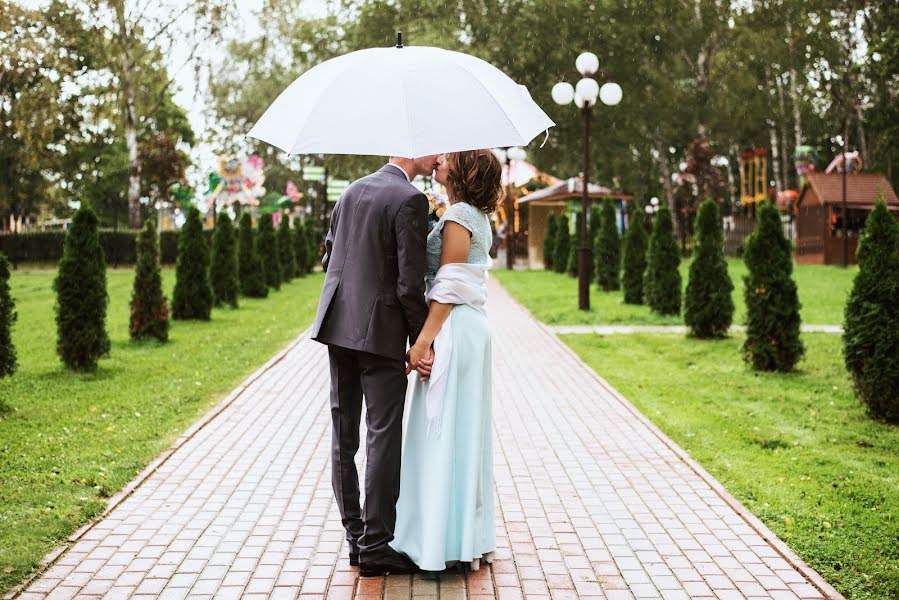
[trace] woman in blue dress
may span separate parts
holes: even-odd
[[[395,537],[390,546],[409,557],[424,571],[440,571],[460,562],[476,571],[482,562],[491,562],[495,544],[492,454],[491,377],[491,338],[485,307],[487,270],[492,236],[488,215],[494,211],[501,194],[501,164],[490,150],[452,153],[441,158],[435,178],[447,188],[450,205],[427,238],[427,280],[429,315],[420,335],[410,350],[409,361],[412,367],[435,351],[430,380],[415,379],[403,452]]]

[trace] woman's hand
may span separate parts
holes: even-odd
[[[421,381],[427,381],[429,378],[434,359],[434,353],[430,343],[418,340],[410,349],[407,355],[407,363],[406,374],[408,375],[413,369],[419,371]]]

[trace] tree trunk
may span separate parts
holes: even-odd
[[[802,145],[802,128],[801,105],[801,100],[799,96],[799,90],[797,73],[794,62],[795,58],[795,51],[794,53],[795,42],[792,37],[792,27],[788,19],[786,26],[790,65],[789,73],[790,93],[793,114],[794,136],[794,147],[797,148]]]
[[[865,136],[863,118],[863,112],[861,107],[858,103],[856,106],[856,116],[858,136],[859,151],[863,166],[874,162],[874,157],[869,156]]]
[[[787,118],[783,85],[780,75],[775,75],[776,84],[778,95],[778,101],[780,117],[780,135],[781,157],[780,169],[783,174],[783,179],[781,183],[783,185],[789,186],[790,182],[788,166],[786,162],[786,157],[790,155],[789,148],[787,141],[786,124]],[[776,160],[772,155],[772,161]]]
[[[781,166],[779,161],[780,155],[777,139],[777,135],[775,121],[772,119],[767,119],[767,123],[769,130],[771,149],[771,161],[776,188],[778,194],[784,190],[784,181],[781,175]]]
[[[140,189],[141,167],[138,150],[136,105],[134,83],[134,66],[131,55],[130,39],[124,9],[124,0],[118,0],[115,5],[119,31],[119,41],[121,52],[121,62],[122,70],[120,80],[124,97],[125,118],[124,129],[129,162],[128,177],[128,220],[130,228],[137,229],[141,227],[140,206]]]
[[[663,189],[665,193],[665,199],[674,218],[675,230],[679,229],[673,191],[670,167],[668,161],[668,154],[661,137],[656,137],[654,142],[656,153],[656,160],[658,164],[662,181]],[[677,230],[674,235],[678,235]]]

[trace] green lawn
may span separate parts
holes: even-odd
[[[668,325],[684,324],[681,316],[659,316],[644,306],[623,304],[621,291],[604,293],[595,285],[591,287],[591,310],[585,312],[577,309],[577,280],[566,275],[543,271],[510,271],[503,269],[495,269],[491,271],[509,292],[537,318],[549,325],[601,324]],[[802,305],[802,319],[804,324],[842,324],[843,310],[857,267],[845,268],[833,266],[795,265],[794,273]],[[742,260],[729,259],[729,272],[734,284],[735,324],[743,324],[745,317],[745,306],[743,301],[742,282],[746,269]],[[681,268],[684,290],[686,287],[689,262],[683,261]]]
[[[20,370],[11,378],[0,381],[0,397],[8,407],[0,416],[0,595],[28,575],[43,556],[104,507],[106,498],[118,491],[182,432],[311,323],[322,281],[321,274],[294,281],[263,300],[242,299],[239,310],[214,309],[212,322],[173,322],[169,343],[131,343],[128,334],[128,306],[134,273],[130,270],[109,271],[108,280],[110,299],[107,324],[112,343],[111,357],[101,360],[97,374],[79,375],[63,370],[55,352],[53,271],[14,272],[10,282],[19,317],[13,333],[19,356]],[[163,283],[170,299],[174,283],[174,272],[166,269]]]
[[[712,474],[751,511],[848,598],[899,598],[899,428],[871,421],[854,397],[841,359],[839,335],[803,334],[808,354],[794,374],[759,374],[746,369],[740,357],[741,336],[718,341],[696,341],[680,335],[641,334],[601,336],[591,335],[562,336],[568,345]]]

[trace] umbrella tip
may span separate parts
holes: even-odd
[[[402,36],[402,32],[397,32],[397,42],[396,47],[399,48],[403,48]]]

